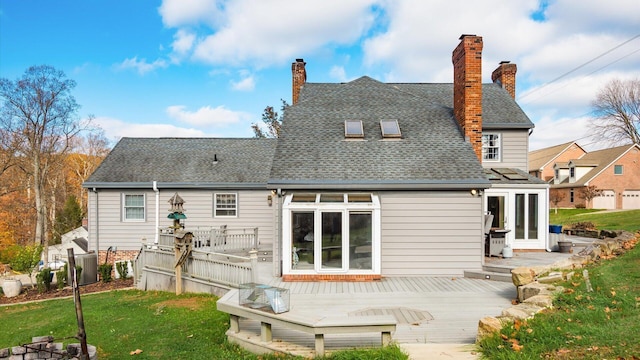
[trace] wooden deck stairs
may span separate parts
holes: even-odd
[[[496,265],[484,265],[481,270],[464,270],[464,278],[481,279],[495,281],[507,282],[511,283],[512,281],[511,271],[513,268],[508,266]]]

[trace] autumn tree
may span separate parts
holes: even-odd
[[[83,217],[83,211],[74,194],[69,196],[68,196],[63,209],[56,217],[54,226],[53,243],[60,243],[61,236],[66,233],[81,226]]]
[[[100,164],[110,151],[109,142],[102,129],[98,128],[84,136],[75,138],[74,151],[68,155],[66,162],[66,169],[70,172],[68,181],[73,184],[73,188],[77,190],[76,196],[80,207],[84,209],[86,203],[85,199],[86,193],[82,188],[82,184],[93,172]]]
[[[600,196],[602,194],[602,190],[598,189],[597,186],[593,185],[583,187],[584,188],[580,189],[580,193],[581,197],[585,200],[585,207],[588,207],[590,201],[596,197]]]
[[[590,126],[593,131],[593,138],[597,141],[607,141],[614,144],[640,143],[640,79],[624,80],[614,79],[605,85],[597,94],[596,99],[592,102],[593,112],[595,116],[590,122]]]
[[[49,201],[45,191],[47,181],[70,148],[72,139],[85,129],[87,124],[79,119],[77,113],[79,106],[71,92],[76,85],[75,81],[67,78],[63,72],[47,65],[29,67],[22,76],[14,81],[4,78],[0,78],[0,97],[2,104],[0,110],[0,128],[15,144],[15,155],[19,166],[29,180],[33,193],[33,198],[36,215],[36,225],[34,231],[34,242],[43,246],[47,257],[47,210]]]
[[[560,189],[555,188],[550,190],[549,195],[549,199],[554,206],[555,210],[555,214],[557,214],[558,209],[558,205],[561,201],[565,199],[566,195],[567,194]]]
[[[288,105],[285,100],[281,99],[282,103],[281,109],[281,113],[276,112],[273,107],[267,106],[264,110],[262,115],[262,119],[263,125],[258,124],[254,122],[251,126],[254,132],[255,138],[277,138],[280,136],[280,132],[284,113],[285,110]]]

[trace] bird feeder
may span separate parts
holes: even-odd
[[[176,192],[169,200],[171,207],[168,211],[171,213],[167,217],[173,220],[173,224],[172,228],[175,229],[183,228],[184,226],[179,221],[186,219],[185,211],[183,207],[184,201]]]

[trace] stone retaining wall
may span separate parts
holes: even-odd
[[[66,349],[63,349],[63,344],[59,342],[55,342],[52,336],[32,337],[32,343],[13,347],[0,349],[0,359],[17,360],[35,360],[58,359],[66,359],[79,360],[82,353],[80,343],[71,344],[67,345]],[[97,354],[95,346],[87,345],[90,360],[97,360]]]
[[[563,280],[569,280],[575,275],[575,271],[582,268],[587,264],[603,258],[610,258],[623,251],[622,244],[640,236],[624,231],[609,232],[610,238],[597,240],[579,253],[568,259],[544,266],[520,267],[512,270],[512,280],[517,289],[518,303],[511,307],[504,310],[499,317],[485,317],[479,321],[477,340],[501,330],[503,326],[516,320],[523,320],[532,317],[539,312],[552,307],[554,298],[557,293],[564,291],[562,287],[553,284]]]

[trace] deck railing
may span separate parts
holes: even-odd
[[[259,244],[258,241],[258,228],[229,228],[225,225],[218,228],[208,227],[203,227],[185,228],[185,231],[193,233],[193,248],[198,249],[202,248],[214,253],[247,253],[252,249],[257,249]],[[158,245],[167,246],[173,246],[174,243],[173,228],[160,228],[159,241]]]
[[[191,255],[182,266],[182,274],[183,278],[190,278],[197,279],[215,284],[219,284],[238,288],[241,284],[255,281],[255,270],[257,263],[257,256],[255,253],[249,257],[207,252],[197,250],[193,250]],[[139,279],[144,268],[173,273],[175,270],[174,265],[176,260],[173,246],[155,245],[153,246],[143,246],[135,262],[135,278]]]

